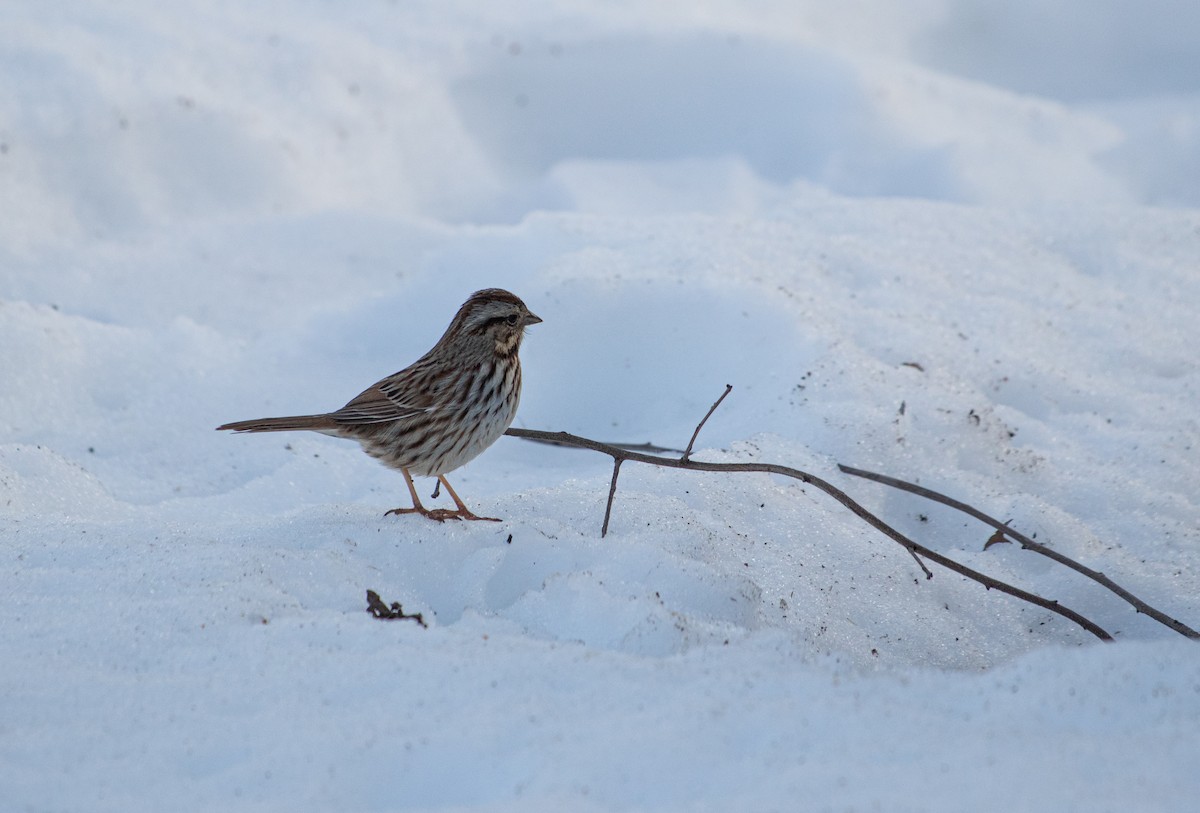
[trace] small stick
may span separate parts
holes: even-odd
[[[967,514],[996,529],[997,533],[989,540],[988,545],[993,544],[1001,534],[1010,536],[1025,549],[1041,554],[1089,578],[1108,589],[1134,607],[1137,612],[1148,616],[1186,637],[1200,640],[1200,633],[1185,624],[1153,607],[1118,585],[1102,573],[1094,570],[1052,549],[1033,540],[972,506],[927,488],[895,478],[839,464],[839,469],[844,473],[870,480],[918,495],[930,500],[941,503]]]
[[[720,405],[725,398],[732,390],[732,385],[726,384],[725,390],[709,409],[697,426],[686,448],[680,459],[685,462],[689,461],[693,446],[701,430],[709,418]]]
[[[651,442],[631,443],[613,441],[609,441],[610,445],[626,450],[650,453],[673,453],[682,454],[684,451],[676,448],[660,446]],[[566,448],[575,448],[568,444],[564,444],[556,441],[546,440],[531,438],[525,438],[531,442],[551,446],[558,446]]]
[[[622,460],[614,457],[613,472],[610,485],[602,528],[601,534],[602,538],[606,536],[609,525],[612,509],[615,497],[618,478]]]
[[[367,610],[374,618],[382,620],[393,620],[398,619],[413,620],[423,628],[428,627],[421,613],[409,614],[405,613],[399,602],[393,602],[390,606],[384,603],[375,591],[368,589],[366,593],[368,606]]]

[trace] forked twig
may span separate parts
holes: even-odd
[[[607,501],[602,536],[606,534],[616,491],[620,464],[629,461],[663,467],[698,471],[771,473],[793,478],[812,485],[827,493],[857,516],[906,549],[930,579],[933,573],[922,562],[920,556],[981,584],[987,589],[994,589],[1068,618],[1102,640],[1111,641],[1112,636],[1092,621],[1057,602],[1026,591],[974,570],[915,542],[884,522],[832,484],[807,472],[781,465],[764,463],[711,463],[692,460],[689,455],[700,428],[732,388],[727,386],[726,392],[718,399],[698,427],[683,457],[678,459],[648,455],[568,433],[512,428],[505,433],[515,437],[559,445],[592,450],[610,456],[615,464]]]
[[[1088,567],[1034,540],[968,504],[922,486],[895,478],[839,464],[839,469],[846,474],[870,480],[902,490],[948,506],[967,514],[992,527],[998,532],[991,540],[1002,534],[1010,537],[1026,549],[1043,555],[1089,578],[1108,589],[1134,607],[1137,612],[1146,615],[1188,638],[1200,639],[1200,633],[1185,624],[1153,607],[1117,584],[1104,574]]]
[[[506,435],[596,451],[614,458],[614,471],[622,463],[628,461],[664,467],[697,471],[771,473],[793,478],[815,486],[830,495],[853,513],[902,546],[915,557],[920,556],[992,589],[1008,594],[1068,618],[1102,640],[1112,640],[1112,636],[1089,619],[1058,603],[1021,589],[974,570],[915,542],[885,523],[832,484],[803,471],[782,465],[762,463],[715,463],[659,457],[632,452],[604,443],[563,432],[510,428]],[[616,479],[614,475],[605,516],[610,514]],[[932,574],[922,565],[928,579]]]

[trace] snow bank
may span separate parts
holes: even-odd
[[[10,8],[0,32],[0,349],[0,529],[8,556],[0,637],[0,807],[16,810],[401,810],[1185,809],[1194,795],[1200,677],[1194,646],[1088,581],[1012,545],[981,550],[988,531],[943,508],[836,473],[839,461],[910,479],[968,501],[1095,568],[1194,627],[1200,617],[1197,309],[1196,70],[1178,43],[1194,41],[1200,16],[1163,0],[1131,17],[1119,2],[992,8],[976,3],[661,4],[640,11],[602,3],[491,5],[155,4],[128,2]],[[720,476],[625,466],[608,537],[598,537],[611,468],[604,457],[505,439],[452,477],[467,502],[503,524],[444,525],[382,515],[406,499],[401,479],[346,443],[316,435],[231,437],[211,430],[227,420],[330,409],[424,352],[473,289],[510,287],[546,320],[528,335],[520,425],[679,448],[726,383],[736,388],[700,436],[703,460],[780,462],[827,477],[923,545],[1081,611],[1119,639],[1108,647],[1063,619],[940,570],[926,582],[907,553],[809,486],[764,475]],[[431,623],[380,622],[363,613],[368,587]]]

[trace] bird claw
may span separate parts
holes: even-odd
[[[498,518],[484,517],[476,515],[468,510],[434,509],[417,508],[396,508],[385,512],[384,516],[410,514],[420,514],[431,520],[442,522],[448,519],[457,520],[480,521],[502,521]]]
[[[427,512],[427,516],[438,521],[443,521],[447,519],[475,521],[493,521],[497,522],[502,521],[498,518],[486,517],[476,515],[468,510],[435,509],[431,511]]]
[[[420,509],[413,507],[415,508],[396,508],[385,511],[384,516],[410,514],[416,513],[428,516],[430,512],[424,509]]]

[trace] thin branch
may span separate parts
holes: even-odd
[[[721,395],[713,404],[705,415],[698,424],[681,457],[682,461],[687,462],[690,458],[694,444],[701,430],[707,421],[732,390],[732,385],[727,384],[724,391]]]
[[[863,520],[905,548],[914,558],[920,556],[979,583],[989,590],[994,589],[1068,618],[1102,640],[1111,641],[1112,636],[1093,622],[1076,612],[1060,604],[975,571],[913,541],[882,521],[839,489],[820,478],[797,469],[775,464],[759,463],[711,463],[700,461],[659,457],[628,451],[612,445],[562,432],[511,428],[505,433],[515,437],[596,451],[612,457],[615,463],[629,461],[669,468],[715,472],[748,472],[771,473],[793,478],[821,489]],[[616,480],[614,471],[613,485],[610,489],[610,508]],[[928,578],[933,575],[922,565]]]
[[[946,505],[969,515],[994,528],[997,532],[989,541],[989,545],[996,541],[998,535],[1007,535],[1020,544],[1023,548],[1043,555],[1089,578],[1108,589],[1134,607],[1137,612],[1148,616],[1189,638],[1200,639],[1200,633],[1174,618],[1158,610],[1118,585],[1102,573],[1089,568],[1057,551],[1039,543],[970,505],[924,487],[895,478],[839,464],[839,469],[844,473],[881,483]]]
[[[615,497],[619,473],[622,460],[618,458],[614,458],[613,471],[605,511],[601,534],[602,538],[606,536],[609,525],[613,505]]]
[[[613,443],[616,445],[627,450],[643,452],[653,454],[666,453],[670,452],[682,455],[683,451],[675,448],[659,446],[650,442],[636,444],[630,443]]]
[[[683,454],[685,450],[680,450],[676,448],[660,446],[651,442],[635,443],[607,441],[611,445],[624,450],[642,452],[653,454],[668,453]],[[525,438],[531,442],[551,446],[555,446],[567,448],[575,448],[567,444],[552,440]]]

